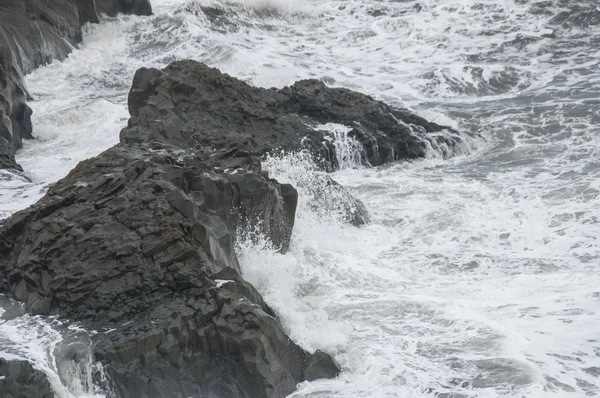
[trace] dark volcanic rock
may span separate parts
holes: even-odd
[[[129,397],[202,396],[252,398],[284,397],[293,391],[299,381],[336,376],[340,367],[328,354],[318,351],[311,355],[289,339],[256,289],[243,280],[234,248],[239,230],[251,236],[265,236],[283,253],[289,246],[299,194],[292,186],[269,179],[258,157],[274,150],[304,150],[320,160],[322,169],[335,169],[338,164],[334,134],[320,126],[329,122],[348,126],[347,136],[362,143],[364,161],[372,165],[424,156],[427,146],[439,144],[450,149],[460,141],[459,135],[439,134],[448,129],[362,94],[343,89],[333,89],[316,80],[305,80],[280,90],[256,88],[194,61],[179,61],[161,70],[139,69],[129,96],[130,124],[121,131],[121,143],[94,158],[81,162],[68,176],[56,183],[38,203],[0,223],[0,290],[23,302],[27,311],[34,314],[56,314],[101,332],[91,336],[95,358],[105,364],[116,396]],[[336,212],[354,226],[369,222],[365,206],[324,173],[308,173],[297,182],[311,199],[310,204],[327,213]],[[15,119],[26,132],[26,112],[16,109],[27,92],[7,72],[1,82],[4,110],[0,132],[7,145],[14,145]],[[87,7],[86,18],[93,18],[92,8]]]
[[[141,15],[152,15],[152,8],[149,0],[96,0],[96,6],[99,12],[106,14],[110,16],[115,16],[119,13]]]
[[[284,334],[273,313],[253,287],[242,279],[234,248],[237,227],[256,228],[285,251],[289,243],[297,200],[296,189],[265,177],[256,158],[241,150],[214,152],[186,151],[155,142],[152,147],[120,145],[78,165],[67,177],[55,184],[37,204],[12,216],[0,228],[0,290],[10,292],[33,314],[59,314],[90,328],[116,329],[93,337],[96,358],[105,364],[115,390],[122,397],[204,396],[257,398],[287,396],[301,380],[335,376],[340,369],[328,354],[309,354],[294,343]]]
[[[11,79],[18,81],[20,77],[30,72],[37,67],[53,61],[64,59],[81,39],[82,33],[81,28],[83,24],[90,22],[99,22],[98,12],[111,6],[115,13],[135,13],[141,15],[151,15],[151,8],[149,0],[4,0],[0,6],[0,55],[3,65]]]
[[[128,127],[121,131],[122,142],[136,143],[165,140],[182,148],[213,148],[220,149],[234,146],[254,154],[262,155],[277,148],[290,151],[308,149],[318,158],[325,169],[336,169],[338,163],[331,135],[317,126],[328,123],[338,123],[352,128],[348,135],[362,144],[364,162],[374,166],[396,160],[423,157],[429,145],[441,143],[451,148],[462,140],[457,134],[445,135],[436,133],[452,130],[428,121],[405,110],[393,108],[366,95],[340,88],[329,88],[317,80],[304,80],[279,90],[253,87],[218,70],[197,62],[187,60],[174,62],[162,70],[143,68],[137,71],[129,98],[130,119]]]
[[[22,170],[20,166],[16,163],[14,155],[15,150],[21,147],[21,140],[24,139],[32,138],[31,109],[26,105],[25,100],[26,94],[22,85],[17,84],[11,80],[2,66],[0,64],[0,168]]]
[[[344,187],[328,175],[321,172],[310,172],[303,176],[296,176],[294,184],[302,193],[305,197],[305,201],[312,213],[323,219],[328,219],[333,218],[344,223],[358,227],[370,223],[370,216],[363,202],[356,198]]]
[[[6,360],[0,357],[0,396],[4,398],[54,398],[55,396],[51,389],[49,381],[44,373],[34,369],[29,362],[16,360]]]
[[[14,159],[14,151],[22,147],[22,139],[32,139],[31,110],[25,102],[31,99],[24,84],[23,76],[39,66],[47,64],[55,60],[62,60],[70,53],[81,39],[82,35],[81,26],[86,23],[99,21],[95,0],[2,0],[0,4],[0,168],[21,169]],[[104,7],[110,5],[112,13],[122,12],[143,15],[152,14],[149,0],[99,0],[98,4]]]
[[[306,153],[290,156],[282,159],[275,156],[267,161],[267,166],[274,175],[282,175],[292,180],[302,199],[300,211],[308,211],[313,215],[322,220],[333,220],[359,227],[370,222],[370,217],[365,205],[351,194],[348,190],[336,181],[328,174],[317,169],[310,161],[310,155]],[[302,207],[306,205],[307,209]]]

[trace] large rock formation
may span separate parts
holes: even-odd
[[[321,126],[328,123],[342,124],[352,129],[347,135],[362,144],[364,162],[374,166],[397,160],[423,157],[431,144],[443,143],[443,147],[452,147],[462,140],[458,134],[447,135],[437,134],[445,130],[454,133],[450,128],[431,123],[405,110],[393,108],[366,95],[340,88],[329,88],[317,80],[304,80],[279,90],[253,87],[218,70],[194,61],[178,61],[161,70],[141,69],[136,73],[129,99],[129,106],[132,117],[128,127],[121,132],[121,141],[135,143],[165,140],[183,148],[225,148],[233,146],[257,155],[262,155],[275,149],[294,151],[301,149],[309,149],[326,170],[338,168],[338,158],[331,134]]]
[[[120,13],[140,15],[152,15],[151,3],[147,0],[96,0],[96,6],[99,12],[106,14],[110,16],[114,16]]]
[[[202,396],[243,398],[284,397],[293,391],[299,381],[336,376],[340,367],[324,352],[308,353],[287,337],[273,312],[253,286],[243,280],[234,248],[240,230],[250,237],[263,235],[284,253],[290,242],[298,196],[294,187],[269,179],[258,156],[275,149],[308,149],[328,170],[339,166],[332,137],[318,125],[333,122],[352,127],[351,136],[363,143],[365,160],[372,164],[424,155],[426,143],[442,138],[428,135],[444,128],[350,90],[328,88],[318,81],[303,81],[281,90],[255,88],[194,61],[179,61],[162,70],[140,69],[136,74],[129,98],[131,120],[121,133],[121,143],[94,158],[81,162],[68,176],[56,183],[38,203],[0,223],[0,291],[24,303],[25,310],[34,314],[56,314],[101,332],[91,336],[95,358],[104,364],[118,397]],[[327,175],[315,182],[310,177],[299,182],[317,207],[324,204],[323,197],[335,195],[343,205],[324,211],[345,213],[347,221],[359,226],[369,220],[365,208]]]
[[[22,146],[22,139],[32,138],[31,111],[26,102],[30,98],[23,80],[23,76],[39,66],[58,60],[64,59],[73,49],[81,39],[82,35],[81,27],[87,22],[99,22],[98,9],[112,15],[118,12],[135,13],[148,16],[151,12],[149,0],[3,0],[0,4],[0,168],[10,168],[20,170],[20,166],[14,161],[14,152]]]
[[[0,396],[4,398],[54,398],[55,396],[46,375],[42,372],[34,369],[30,363],[26,361],[14,360],[7,360],[0,357]]]
[[[362,94],[343,89],[331,89],[316,81],[303,81],[282,90],[256,88],[206,65],[190,60],[172,62],[163,70],[142,68],[136,72],[128,100],[131,117],[128,126],[121,131],[121,142],[133,144],[160,142],[168,142],[178,147],[191,149],[208,148],[216,149],[239,148],[252,154],[259,156],[275,150],[292,151],[308,149],[314,154],[318,164],[328,171],[338,167],[338,155],[329,132],[315,127],[320,123],[350,123],[352,110],[356,111],[356,120],[366,123],[361,104],[365,103],[371,106],[391,111],[387,105]],[[342,220],[356,226],[364,225],[369,222],[369,215],[364,205],[330,177],[312,173],[296,180],[311,197],[311,201],[320,211],[342,213]],[[363,143],[367,163],[381,164],[383,151],[377,149],[378,141]],[[416,139],[404,124],[397,123],[388,129],[392,137],[399,135],[408,140]],[[308,93],[299,89],[305,85],[319,87],[318,92]],[[305,116],[318,107],[324,108],[321,116]],[[391,138],[381,135],[382,145],[389,145]],[[365,127],[361,127],[361,134],[367,131]],[[420,140],[414,145],[424,145]],[[337,200],[333,202],[330,196],[335,196]],[[346,106],[342,101],[348,99]],[[388,157],[387,162],[395,158]],[[295,90],[294,94],[286,94]]]
[[[253,287],[242,279],[234,248],[236,232],[239,227],[265,235],[284,251],[288,247],[298,195],[293,187],[271,180],[261,171],[259,160],[240,150],[210,152],[186,151],[155,143],[154,147],[120,145],[81,163],[66,177],[51,188],[37,204],[12,216],[0,229],[0,289],[24,303],[27,311],[36,314],[58,314],[91,328],[116,329],[93,337],[96,358],[105,364],[118,396],[152,397],[181,396],[248,397],[283,397],[292,392],[299,381],[335,376],[339,369],[329,356],[320,352],[309,354],[294,343],[284,334],[273,313]]]

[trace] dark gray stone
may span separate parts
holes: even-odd
[[[116,396],[154,397],[199,396],[253,398],[286,397],[300,381],[337,376],[340,366],[325,352],[308,353],[289,339],[257,290],[242,277],[234,248],[239,231],[268,238],[282,253],[289,248],[298,196],[295,188],[269,178],[258,157],[274,150],[308,150],[327,171],[337,168],[335,148],[328,133],[317,129],[317,124],[338,123],[353,127],[350,135],[363,143],[366,162],[376,165],[390,161],[423,156],[428,143],[444,139],[450,148],[461,140],[431,133],[446,129],[403,110],[394,109],[367,96],[344,89],[332,89],[315,80],[302,81],[280,90],[255,88],[194,61],[178,61],[163,70],[139,69],[129,96],[130,122],[122,131],[120,144],[89,160],[83,161],[35,204],[0,223],[0,291],[24,303],[26,311],[35,314],[56,314],[89,328],[103,331],[91,336],[95,358],[105,364]],[[369,221],[365,206],[327,175],[317,173],[298,183],[312,197],[311,204],[326,211],[339,211],[348,222],[358,226]],[[12,132],[14,101],[5,107],[12,116],[3,120],[0,139]],[[3,92],[12,99],[16,91],[5,82]],[[333,195],[340,208],[326,208]]]
[[[126,14],[145,15],[152,15],[152,8],[149,0],[96,0],[96,6],[99,12],[111,16],[115,16],[120,13]]]
[[[254,287],[242,279],[234,247],[237,228],[251,228],[266,236],[284,252],[289,244],[298,195],[293,187],[268,179],[260,169],[260,161],[246,152],[232,150],[208,152],[176,149],[167,144],[135,146],[119,145],[91,159],[82,162],[62,180],[56,183],[38,203],[12,216],[0,226],[0,288],[24,303],[27,311],[36,314],[58,314],[93,329],[117,329],[108,333],[98,333],[92,337],[96,359],[104,363],[117,396],[127,397],[201,396],[254,398],[286,396],[296,388],[297,383],[308,378],[335,377],[340,367],[325,353],[309,354],[287,337],[269,308]]]
[[[430,134],[452,129],[428,121],[405,110],[393,108],[366,95],[340,88],[329,88],[317,80],[304,80],[279,90],[253,87],[218,70],[191,60],[174,62],[162,70],[143,68],[137,71],[129,98],[130,119],[128,127],[121,131],[121,141],[131,143],[165,141],[182,148],[209,148],[220,149],[234,147],[256,155],[263,155],[276,149],[287,151],[308,149],[325,170],[337,169],[336,152],[329,133],[316,129],[318,124],[337,123],[353,128],[349,134],[363,145],[365,163],[376,166],[392,161],[424,157],[429,144],[442,142],[450,149],[462,141],[459,135]]]
[[[0,396],[4,398],[54,398],[55,395],[45,374],[33,368],[29,362],[18,360],[7,360],[0,357]]]
[[[316,379],[322,378],[322,374],[327,374],[334,373],[339,366],[336,362],[331,360],[329,355],[319,350],[317,350],[313,356],[307,359],[304,370],[303,377],[308,381],[318,380]]]
[[[363,202],[356,198],[344,187],[328,175],[320,175],[315,177],[308,191],[313,195],[310,203],[314,208],[313,210],[317,212],[324,210],[330,212],[338,212],[341,216],[342,220],[350,224],[358,227],[366,224],[370,222],[370,216]]]

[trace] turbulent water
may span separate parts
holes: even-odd
[[[280,255],[261,245],[240,242],[239,253],[246,278],[254,283],[277,313],[290,336],[308,350],[322,348],[335,355],[344,370],[338,379],[303,383],[293,397],[575,397],[600,395],[600,6],[596,0],[349,0],[204,2],[188,0],[153,0],[155,17],[121,17],[88,27],[82,45],[67,60],[44,67],[29,75],[26,82],[37,101],[33,103],[36,141],[27,142],[17,156],[30,180],[0,175],[0,218],[39,200],[49,185],[66,174],[76,163],[115,144],[127,118],[126,97],[134,71],[141,66],[162,67],[174,59],[194,58],[259,86],[283,86],[301,78],[316,77],[331,85],[351,88],[411,109],[431,119],[483,136],[451,160],[441,160],[432,147],[429,159],[371,169],[357,167],[355,145],[345,145],[344,169],[333,176],[366,204],[373,221],[360,229],[343,224],[335,211],[320,211],[311,204],[309,181],[313,166],[299,155],[268,159],[266,165],[277,179],[299,185],[301,198],[290,254]],[[12,356],[28,358],[48,374],[62,397],[103,396],[101,372],[89,357],[85,368],[70,369],[68,356],[55,354],[73,341],[86,345],[83,332],[55,321],[13,314],[9,321],[0,326],[0,347]],[[331,198],[327,208],[336,209],[336,198]]]

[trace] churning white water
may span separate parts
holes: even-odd
[[[49,184],[65,175],[76,163],[114,144],[127,119],[126,97],[134,71],[141,66],[161,67],[178,58],[194,58],[259,86],[281,86],[309,77],[368,93],[395,105],[407,107],[430,119],[482,135],[450,160],[442,160],[432,148],[428,159],[371,169],[358,167],[356,143],[348,141],[343,126],[323,126],[337,132],[344,168],[332,176],[365,202],[372,223],[359,229],[342,223],[334,197],[316,207],[311,201],[312,164],[300,155],[267,159],[266,166],[274,177],[298,185],[301,196],[291,250],[282,256],[265,246],[240,242],[239,252],[246,278],[254,283],[277,313],[290,336],[307,349],[324,349],[334,354],[344,370],[338,379],[303,383],[293,397],[578,397],[600,395],[600,7],[596,0],[312,0],[240,0],[234,3],[184,0],[153,0],[155,17],[121,17],[88,27],[82,45],[67,60],[44,67],[28,76],[27,83],[37,101],[33,103],[36,141],[27,142],[17,156],[31,181],[13,176],[0,187],[0,218],[39,200]],[[63,375],[54,360],[54,348],[70,340],[67,334],[49,320],[20,316],[0,326],[1,350],[29,359],[53,377],[65,397],[95,393],[92,385],[78,390],[72,380],[91,380],[86,370]]]

